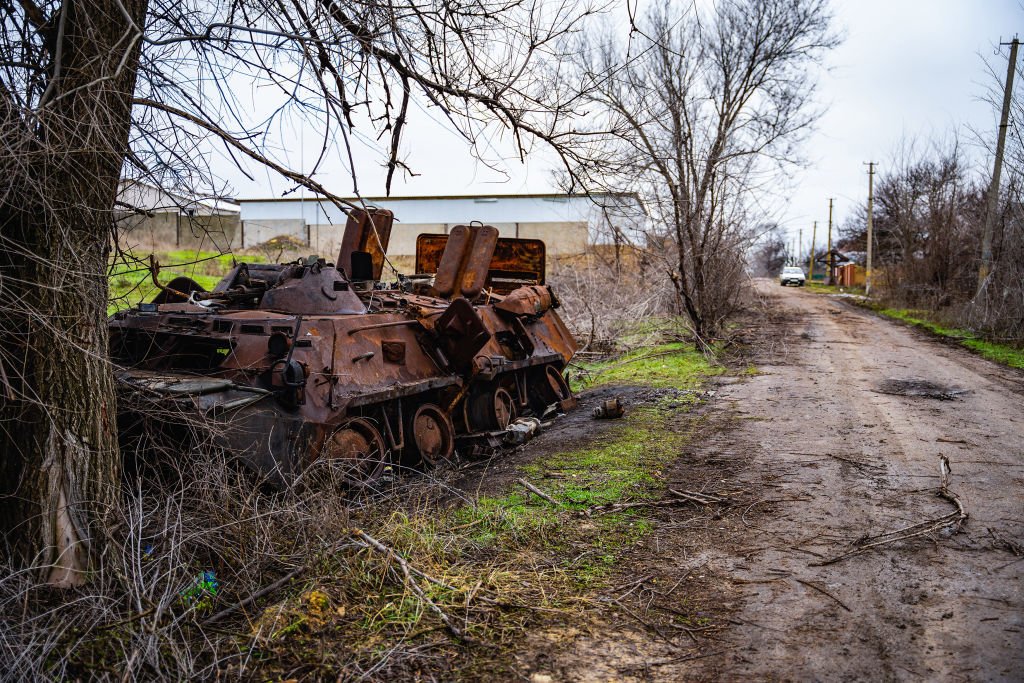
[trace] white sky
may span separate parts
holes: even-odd
[[[812,221],[819,220],[819,245],[823,244],[829,197],[836,198],[834,220],[840,223],[867,192],[866,161],[877,161],[882,172],[902,138],[944,138],[957,131],[965,143],[975,141],[970,129],[984,131],[988,142],[994,138],[997,113],[981,99],[992,84],[983,59],[988,58],[1003,76],[1008,48],[995,56],[995,44],[1024,31],[1024,11],[1019,0],[832,0],[837,28],[846,36],[842,44],[827,59],[829,70],[820,75],[820,102],[828,108],[804,149],[809,164],[792,177],[792,190],[779,193],[774,206],[765,207],[795,237],[803,227],[805,248],[809,246]],[[436,113],[412,110],[403,145],[407,161],[419,177],[404,179],[397,176],[391,194],[398,196],[540,192],[554,192],[551,155],[535,154],[523,165],[516,157],[503,161],[504,172],[497,172],[473,159],[463,139],[431,122]],[[252,182],[225,168],[224,175],[240,198],[277,196],[291,186],[261,171]],[[365,149],[357,154],[360,190],[365,197],[384,194],[380,152]],[[317,179],[342,195],[352,193],[340,163],[329,163]],[[496,139],[492,156],[508,155],[509,146]],[[297,144],[290,145],[295,167],[305,160]],[[972,150],[983,167],[990,163],[980,148]],[[318,142],[305,140],[310,156]]]
[[[944,138],[958,132],[963,143],[977,141],[970,129],[983,131],[993,147],[998,114],[982,100],[991,82],[983,60],[987,57],[1004,77],[1008,48],[995,56],[995,45],[1024,31],[1024,11],[1016,0],[832,0],[838,26],[845,32],[845,41],[828,59],[831,69],[820,78],[820,100],[829,107],[804,151],[811,163],[794,178],[794,192],[781,221],[795,238],[799,228],[804,228],[804,243],[809,249],[812,221],[819,220],[819,246],[828,217],[828,197],[835,197],[835,220],[842,220],[867,194],[866,161],[877,161],[882,172],[903,138]],[[971,149],[982,166],[991,166],[982,148]]]

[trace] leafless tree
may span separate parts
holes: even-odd
[[[241,164],[256,164],[337,202],[342,182],[359,191],[350,151],[354,135],[385,140],[388,188],[396,173],[409,172],[401,153],[410,106],[432,107],[452,121],[471,143],[484,134],[509,134],[522,154],[538,141],[552,146],[568,163],[574,156],[561,142],[578,100],[563,79],[561,43],[593,9],[569,1],[457,0],[452,2],[296,0],[25,0],[0,6],[0,138],[5,185],[0,194],[0,534],[8,552],[39,568],[55,584],[79,583],[90,560],[117,547],[105,542],[105,520],[119,512],[119,464],[113,379],[106,359],[106,275],[113,239],[115,194],[121,177],[146,179],[168,190],[217,192],[220,188],[208,168],[212,141]],[[349,177],[322,183],[317,178],[319,159],[308,168],[293,168],[269,131],[307,125],[322,135],[322,155],[347,154]]]
[[[934,142],[925,146],[915,141],[904,141],[881,170],[875,184],[874,223],[875,262],[879,269],[879,293],[896,304],[945,312],[956,318],[961,306],[971,298],[975,290],[984,202],[980,178],[971,168],[958,141],[953,139],[946,142]],[[861,204],[842,231],[847,243],[854,251],[865,251],[866,204]]]
[[[780,225],[774,223],[767,226],[763,226],[757,239],[753,246],[751,256],[752,260],[751,269],[754,274],[765,277],[777,277],[789,258],[785,235]]]
[[[714,333],[737,304],[744,271],[743,255],[751,237],[758,196],[771,189],[779,171],[797,160],[796,147],[817,117],[811,99],[814,88],[813,68],[837,40],[830,28],[830,16],[825,0],[721,0],[688,8],[669,1],[656,5],[633,26],[627,39],[610,32],[584,42],[578,52],[594,127],[579,139],[586,163],[576,168],[578,176],[596,188],[637,191],[650,217],[643,230],[646,249],[661,259],[662,271],[672,282],[677,311],[688,316],[698,339]]]

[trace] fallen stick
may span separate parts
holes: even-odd
[[[669,488],[669,492],[679,497],[693,500],[702,504],[711,504],[724,502],[724,499],[713,495],[689,491],[682,491]]]
[[[523,486],[546,501],[557,507],[560,506],[558,502],[548,495],[529,482],[524,478],[519,478],[515,481]]]
[[[875,469],[884,469],[884,465],[876,464],[862,461],[837,455],[826,452],[824,454],[829,457],[848,463],[860,468]]]
[[[856,543],[858,547],[854,550],[809,566],[826,566],[863,553],[871,549],[897,542],[922,536],[952,526],[955,530],[969,517],[958,496],[948,489],[949,475],[951,471],[948,458],[943,454],[940,458],[940,489],[936,492],[938,496],[950,502],[956,507],[956,511],[938,518],[930,520],[861,540]]]
[[[248,597],[234,604],[215,614],[205,621],[203,625],[209,625],[217,622],[235,611],[244,607],[254,602],[260,598],[276,590],[284,585],[304,571],[304,566],[296,569],[286,575],[277,581],[259,590]]]
[[[811,588],[820,593],[832,599],[844,609],[849,612],[853,612],[850,608],[832,593],[812,582],[798,579],[794,579],[801,584]]]
[[[648,501],[641,501],[622,503],[611,503],[595,506],[583,512],[588,516],[596,512],[610,512],[641,507],[656,507],[678,505],[696,502],[692,500],[680,498],[670,499]]]
[[[701,659],[723,654],[729,650],[727,649],[704,653],[700,653],[690,654],[667,660],[651,662],[645,663],[644,667],[656,667],[663,666]]]

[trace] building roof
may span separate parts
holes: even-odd
[[[413,224],[457,224],[478,221],[490,224],[554,222],[588,222],[596,209],[594,199],[619,197],[634,199],[633,195],[604,193],[600,194],[533,193],[529,194],[477,194],[429,196],[387,197],[363,197],[362,201],[369,205],[392,210],[400,223]],[[262,199],[240,199],[241,218],[246,221],[301,220],[308,224],[337,224],[346,222],[343,211],[330,200],[317,196]]]
[[[383,202],[437,200],[518,199],[544,199],[553,201],[597,197],[620,196],[634,196],[630,194],[624,194],[601,192],[599,193],[542,193],[474,194],[432,195],[341,197],[342,200],[354,203],[365,202],[370,203]],[[235,200],[240,204],[256,202],[298,202],[331,201],[326,198],[316,195],[308,197],[240,198]]]
[[[137,180],[121,179],[116,199],[120,207],[141,213],[193,213],[197,215],[211,215],[238,214],[242,211],[240,205],[224,198],[195,196],[188,197],[183,194],[168,191]]]

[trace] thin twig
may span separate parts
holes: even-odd
[[[858,541],[856,549],[809,566],[826,566],[863,553],[871,549],[935,532],[947,527],[959,528],[968,517],[967,513],[959,497],[948,489],[948,477],[951,470],[948,458],[942,454],[940,458],[940,488],[937,493],[938,496],[950,502],[956,507],[956,511],[947,515]]]
[[[410,564],[397,552],[361,530],[356,529],[351,532],[354,537],[365,542],[368,547],[386,555],[397,562],[402,572],[405,584],[439,617],[451,634],[461,641],[468,643],[472,642],[452,620],[425,592],[415,579],[414,574],[426,576],[412,568]],[[444,583],[438,582],[441,586]]]
[[[801,584],[811,588],[820,593],[832,599],[844,609],[848,612],[852,612],[852,610],[836,596],[822,587],[814,583],[796,578],[795,580]]]
[[[725,499],[713,495],[690,491],[682,491],[671,488],[667,490],[674,495],[683,498],[689,499],[704,504],[720,503],[725,502]]]
[[[304,566],[296,569],[286,575],[277,581],[259,590],[248,597],[228,607],[212,616],[204,622],[204,625],[209,625],[217,622],[235,611],[248,605],[283,586],[303,572],[305,568]]]
[[[515,481],[523,486],[546,501],[557,507],[559,506],[559,503],[550,496],[539,489],[524,478],[519,478]]]

